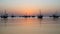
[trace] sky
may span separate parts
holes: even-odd
[[[21,15],[39,15],[40,13],[41,10],[41,14],[45,15],[49,15],[55,13],[57,11],[59,14],[60,10],[60,0],[0,0],[0,13],[4,11],[5,10],[6,10],[8,14],[12,14]]]

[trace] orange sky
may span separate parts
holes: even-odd
[[[8,13],[9,15],[9,13],[13,13],[21,15],[36,15],[40,14],[39,10],[41,10],[42,14],[49,14],[49,13],[53,14],[53,11],[54,13],[56,9],[59,13],[60,11],[60,1],[59,3],[60,0],[0,0],[0,10],[5,10],[6,9]]]

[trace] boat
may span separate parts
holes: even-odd
[[[59,18],[60,16],[57,15],[57,11],[51,16],[48,17]]]
[[[43,15],[41,15],[41,9],[40,11],[40,15],[37,15],[39,16],[37,17],[42,19],[43,17]]]
[[[37,17],[39,18],[43,18],[43,16],[41,15],[39,16]]]
[[[13,14],[11,16],[12,18],[15,17]]]
[[[8,14],[6,13],[6,9],[5,12],[2,16],[1,14],[1,18],[8,18]]]
[[[60,17],[54,14],[53,17],[54,18],[58,18]]]

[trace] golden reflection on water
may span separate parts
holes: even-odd
[[[60,19],[56,20],[58,19],[54,20],[56,19],[46,18],[41,19],[35,18],[9,18],[7,19],[0,19],[0,34],[60,34],[60,22],[59,24],[60,20]]]

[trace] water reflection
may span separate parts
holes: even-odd
[[[60,18],[53,18],[53,23],[57,24],[60,24],[59,22],[60,20]]]
[[[60,25],[59,22],[60,24],[60,19],[45,18],[41,19],[35,18],[9,18],[7,19],[0,19],[0,34],[59,34],[60,32]],[[55,24],[55,22],[56,22],[56,23]]]
[[[2,20],[1,18],[1,23],[7,23],[8,19],[7,18],[3,18]]]
[[[8,19],[6,18],[2,18],[1,17],[0,22],[1,27],[3,24],[3,26],[7,26]]]

